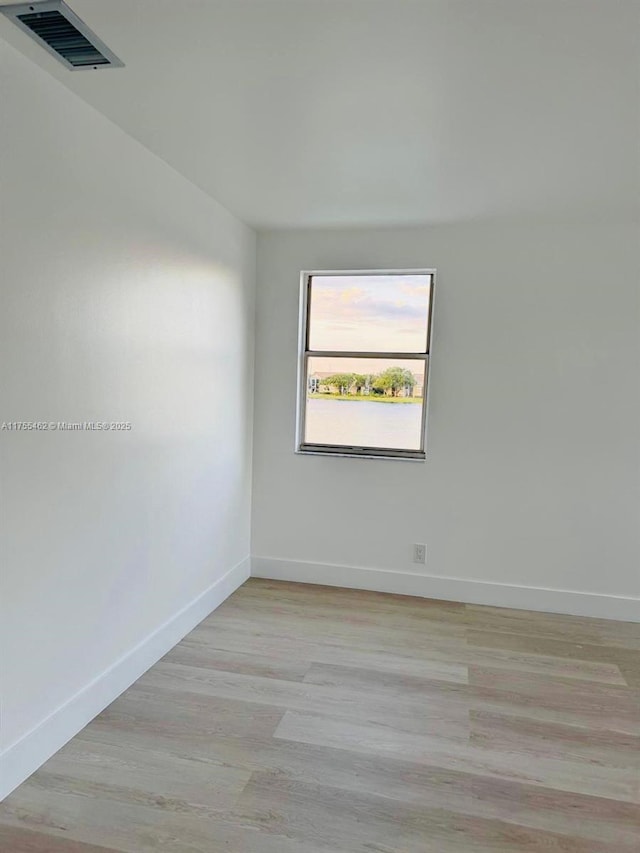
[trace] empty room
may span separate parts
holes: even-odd
[[[31,3],[0,1],[0,852],[29,853],[637,853],[640,848],[640,0],[35,0]]]

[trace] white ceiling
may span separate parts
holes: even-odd
[[[70,73],[0,16],[0,34],[150,149],[248,223],[259,227],[431,223],[474,220],[609,219],[637,214],[640,201],[639,134],[640,0],[67,0],[71,6],[126,63],[124,70]]]

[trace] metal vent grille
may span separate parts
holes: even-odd
[[[8,17],[67,67],[73,70],[113,67],[121,67],[123,64],[62,0],[44,0],[46,1],[0,7],[0,11]]]
[[[109,60],[58,11],[34,13],[18,16],[19,20],[40,38],[50,47],[75,67],[87,65],[97,65],[108,64]]]

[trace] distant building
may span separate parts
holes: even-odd
[[[406,386],[404,390],[405,391],[404,396],[422,397],[423,392],[424,380],[424,374],[419,374],[413,373],[415,384],[413,388]]]
[[[332,393],[332,387],[323,383],[323,380],[332,375],[332,372],[315,372],[308,377],[308,393]]]

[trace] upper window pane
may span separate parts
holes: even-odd
[[[317,351],[394,352],[422,353],[426,351],[430,300],[431,274],[313,275],[310,280],[308,349]]]

